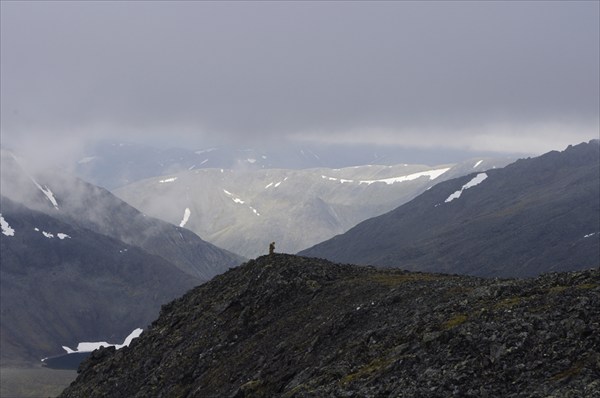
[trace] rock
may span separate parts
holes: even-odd
[[[523,397],[527,396],[586,397],[600,396],[600,270],[546,274],[534,279],[495,280],[336,264],[323,260],[274,253],[251,261],[216,278],[163,307],[160,317],[127,349],[97,351],[82,366],[80,375],[61,397],[264,397],[298,398],[317,397]]]

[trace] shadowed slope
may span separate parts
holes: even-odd
[[[164,307],[158,320],[127,348],[117,351],[106,349],[97,351],[81,366],[79,378],[63,393],[62,397],[136,397],[159,396],[182,397],[272,397],[379,396],[414,397],[480,396],[541,395],[564,392],[585,396],[600,391],[598,361],[600,305],[600,274],[596,271],[546,275],[534,280],[489,280],[467,277],[414,273],[335,264],[323,260],[276,254],[258,258],[230,271],[195,289]]]

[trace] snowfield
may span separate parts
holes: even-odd
[[[456,191],[449,196],[445,201],[445,203],[448,203],[455,199],[458,199],[461,195],[464,190],[468,189],[480,184],[483,181],[488,177],[486,173],[480,173],[471,180],[466,184],[462,186],[461,190]]]
[[[0,224],[2,232],[2,234],[6,235],[7,236],[14,236],[15,230],[12,228],[10,226],[7,221],[3,218],[2,214],[0,214]]]

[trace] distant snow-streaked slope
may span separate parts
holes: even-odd
[[[201,148],[180,148],[160,149],[141,144],[103,141],[89,146],[74,165],[77,175],[90,183],[112,190],[148,178],[204,168],[246,170],[287,169],[338,168],[369,164],[393,165],[403,163],[425,162],[448,163],[472,157],[474,154],[464,151],[447,151],[441,152],[433,150],[372,145],[355,145],[340,143],[325,145],[294,144],[272,147],[262,142],[256,147],[245,147],[225,146]],[[499,156],[488,153],[474,162]]]
[[[536,158],[520,160],[504,168],[470,175],[441,183],[409,202],[386,214],[364,221],[347,232],[301,252],[302,255],[326,258],[338,262],[351,262],[401,268],[420,271],[469,274],[483,276],[520,277],[531,276],[544,272],[575,270],[600,266],[600,153],[598,140],[568,147],[564,152],[551,152]]]
[[[160,256],[179,267],[182,271],[200,279],[206,280],[240,263],[242,258],[204,241],[191,231],[178,227],[181,218],[173,225],[143,214],[105,189],[87,183],[70,175],[51,171],[27,172],[27,160],[18,158],[10,152],[3,149],[1,153],[1,172],[2,194],[8,198],[35,210],[45,212],[63,221],[122,241],[127,244],[139,247],[151,254]]]
[[[2,233],[0,237],[0,327],[1,363],[38,363],[41,358],[60,353],[62,345],[70,345],[79,341],[122,341],[133,328],[147,325],[157,316],[161,306],[202,281],[183,272],[165,259],[111,237],[60,220],[55,212],[46,213],[30,209],[1,195],[0,203],[2,210]]]
[[[276,241],[276,251],[295,252],[344,232],[361,221],[393,209],[441,181],[478,170],[483,170],[504,166],[510,160],[496,159],[477,159],[455,165],[424,166],[403,164],[391,166],[369,165],[337,169],[322,168],[302,170],[278,169],[256,170],[202,169],[147,179],[115,190],[116,195],[147,214],[190,229],[206,240],[218,246],[247,257],[254,257],[267,251],[269,242]]]

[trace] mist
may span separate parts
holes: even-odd
[[[307,144],[379,145],[407,150],[455,151],[536,154],[599,137],[599,2],[197,2],[1,2],[1,145],[32,153],[32,157],[68,162],[82,155],[88,144],[107,139],[144,143],[160,148],[177,147],[200,149],[216,145],[265,146],[271,147]]]

